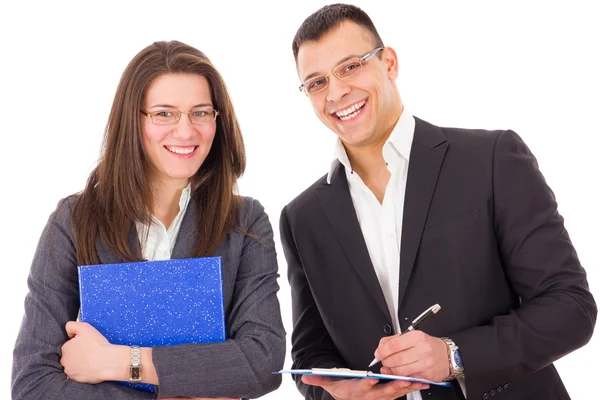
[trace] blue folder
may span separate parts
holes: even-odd
[[[78,267],[80,300],[80,320],[89,323],[105,336],[110,343],[124,345],[137,345],[141,347],[164,346],[181,344],[218,342],[225,341],[225,324],[222,285],[221,257],[205,257],[201,258],[178,259],[83,266]],[[140,390],[155,392],[154,386],[149,384],[138,384],[122,383]]]

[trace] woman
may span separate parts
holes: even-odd
[[[108,121],[101,158],[81,193],[62,200],[50,218],[38,245],[29,276],[24,318],[14,351],[12,386],[13,399],[79,399],[93,400],[146,399],[180,397],[259,397],[277,388],[281,381],[280,376],[271,374],[284,366],[285,338],[277,297],[277,267],[272,230],[267,216],[258,201],[235,195],[236,182],[245,169],[245,153],[240,131],[226,87],[220,75],[202,52],[184,44],[174,41],[154,43],[143,50],[130,62],[120,81]],[[77,265],[131,261],[221,255],[227,340],[220,343],[141,348],[142,382],[158,385],[157,395],[125,387],[108,381],[128,381],[132,350],[126,346],[111,345],[92,325],[76,321],[79,309]]]

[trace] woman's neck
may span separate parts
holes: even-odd
[[[179,212],[179,204],[182,192],[188,184],[188,180],[175,181],[171,180],[167,182],[159,181],[154,185],[154,197],[153,216],[156,218],[168,229],[172,222]]]

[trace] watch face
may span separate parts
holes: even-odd
[[[130,368],[130,380],[133,381],[139,381],[141,378],[141,369],[137,367],[134,367]]]
[[[459,368],[463,368],[463,365],[459,350],[456,350],[454,353],[454,360],[456,364]]]

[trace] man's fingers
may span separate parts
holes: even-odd
[[[379,388],[375,388],[375,390],[379,389],[381,391],[376,395],[383,397],[395,398],[403,396],[407,394],[419,390],[426,389],[430,386],[420,383],[401,380],[395,380],[379,386]]]
[[[335,388],[344,385],[356,385],[355,388],[359,390],[368,390],[378,382],[378,379],[371,378],[349,379],[338,379],[320,376],[312,375],[302,375],[302,382],[309,385],[318,386],[323,388],[329,392],[335,391]]]
[[[374,353],[377,359],[381,361],[396,353],[401,352],[414,347],[419,343],[427,339],[427,335],[421,331],[416,330],[414,331],[408,332],[402,335],[396,335],[386,338],[381,339],[380,344]]]
[[[359,379],[358,385],[359,389],[360,390],[362,390],[367,391],[368,390],[376,384],[377,384],[378,380],[379,379],[368,378]]]
[[[325,385],[330,381],[326,378],[321,376],[311,375],[302,375],[302,382],[309,385],[318,386],[323,387],[324,383]]]

